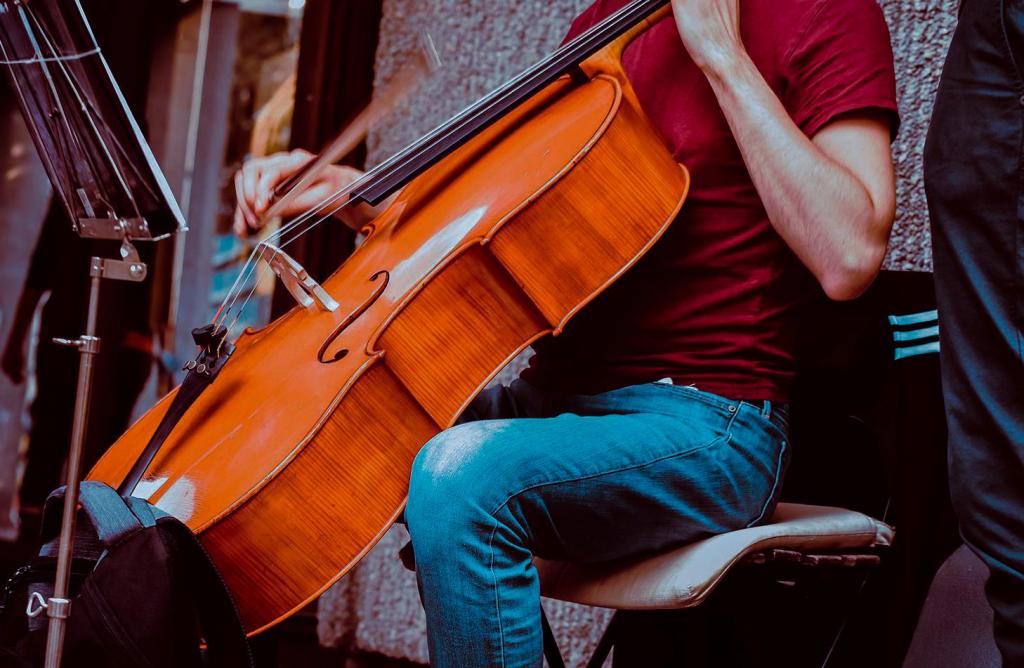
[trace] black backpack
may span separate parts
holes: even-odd
[[[121,498],[113,488],[101,483],[88,481],[81,483],[71,582],[71,607],[66,629],[62,668],[252,668],[252,658],[239,616],[225,585],[193,533],[179,521],[138,498]],[[41,606],[52,594],[64,496],[64,488],[52,492],[45,505],[39,554],[30,564],[17,571],[0,594],[0,668],[35,668],[43,665],[49,617]],[[201,652],[201,642],[208,648]]]

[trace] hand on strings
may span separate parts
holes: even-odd
[[[745,52],[740,33],[739,22],[739,0],[672,0],[674,17],[684,45],[695,63],[706,72],[710,70],[725,70],[734,59]]]
[[[263,223],[263,215],[275,201],[274,192],[276,188],[305,166],[315,156],[307,151],[299,149],[249,161],[235,175],[235,185],[237,201],[233,229],[241,238],[257,232]],[[334,165],[325,169],[280,214],[286,218],[301,215],[316,208],[336,193],[359,179],[363,173],[351,167]],[[375,212],[364,206],[345,208],[338,216],[353,229],[359,229],[374,217]],[[322,215],[327,215],[330,210],[325,210]]]

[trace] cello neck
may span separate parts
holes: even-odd
[[[583,61],[624,35],[664,6],[668,4],[670,0],[634,0],[623,8],[557,50],[546,58],[482,99],[378,167],[363,184],[353,192],[352,199],[375,205],[379,204],[419,175],[495,122],[544,87],[578,67]]]

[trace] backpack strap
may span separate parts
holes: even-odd
[[[161,517],[169,517],[169,515],[147,502],[136,497],[122,497],[128,505],[130,509],[144,528],[149,528],[155,526],[157,519]]]
[[[79,503],[89,519],[97,539],[105,548],[109,548],[130,535],[142,529],[143,525],[113,488],[103,483],[94,481],[82,481],[79,490]],[[44,517],[59,523],[65,497],[66,488],[62,486],[52,492],[47,499]],[[59,525],[54,535],[59,534]]]
[[[103,483],[94,481],[84,481],[80,483],[79,502],[96,529],[98,538],[107,548],[115,545],[128,536],[141,530],[143,526],[137,517],[113,488]]]
[[[183,523],[155,509],[155,514],[164,530],[173,536],[187,567],[201,627],[207,646],[207,665],[211,668],[250,668],[254,665],[247,637],[237,608],[228,589],[205,550],[195,535]]]

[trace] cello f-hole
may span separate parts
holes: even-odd
[[[390,279],[390,273],[386,270],[380,270],[370,277],[370,282],[379,282],[372,294],[359,306],[346,317],[325,341],[319,349],[317,357],[319,362],[329,364],[337,362],[345,358],[350,351],[345,348],[331,351],[332,345],[350,325],[377,301],[386,289]]]

